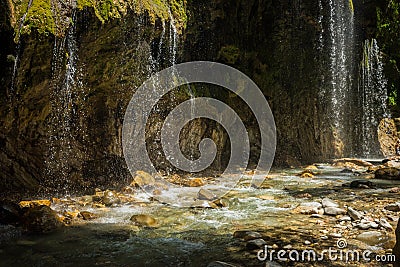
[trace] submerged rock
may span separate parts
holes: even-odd
[[[24,208],[24,213],[22,219],[23,224],[26,229],[31,232],[38,233],[46,233],[51,232],[58,229],[64,225],[61,220],[56,211],[52,210],[49,206],[41,205],[43,206],[37,206],[26,208]]]
[[[373,182],[366,180],[355,180],[350,183],[350,188],[359,188],[364,189],[375,188],[375,184]]]
[[[383,242],[385,237],[381,232],[377,231],[369,231],[360,234],[355,238],[367,244],[372,246],[377,245]]]
[[[385,168],[381,168],[375,171],[375,178],[380,179],[399,180],[400,178],[400,169],[393,167],[383,167]]]
[[[296,175],[299,176],[302,178],[313,178],[316,174],[310,170],[304,170],[304,171]]]
[[[151,227],[157,227],[158,225],[157,220],[154,218],[148,215],[143,214],[139,214],[137,215],[133,215],[130,219],[134,224],[138,226]]]

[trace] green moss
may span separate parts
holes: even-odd
[[[18,38],[22,34],[29,34],[33,28],[37,29],[39,33],[43,34],[54,33],[55,29],[55,23],[52,14],[51,9],[50,0],[33,0],[31,5],[28,10],[28,2],[22,2],[19,14],[19,22],[25,13],[27,9],[28,11],[23,25],[20,29],[16,29],[19,31],[16,36]]]
[[[138,14],[148,14],[151,23],[155,24],[156,20],[159,19],[166,21],[170,20],[170,13],[173,17],[177,28],[180,34],[186,26],[187,21],[186,8],[186,0],[125,0],[121,1],[107,0],[77,0],[76,7],[80,10],[87,8],[93,8],[95,14],[100,21],[104,23],[112,19],[120,18],[125,15],[129,9]],[[17,18],[14,27],[16,35],[15,41],[18,42],[20,34],[29,34],[35,28],[42,34],[54,34],[63,35],[68,25],[58,25],[61,30],[56,28],[55,19],[60,12],[56,9],[52,13],[51,0],[33,0],[32,5],[28,8],[29,0],[14,0],[13,3],[16,10]],[[26,12],[26,16],[24,22],[20,29],[19,23]]]

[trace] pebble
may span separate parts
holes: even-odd
[[[400,187],[393,187],[395,188],[391,188],[389,191],[389,193],[400,193]]]
[[[330,234],[331,237],[336,238],[341,238],[342,236],[342,234],[338,233],[334,233]]]
[[[386,219],[382,218],[381,220],[380,218],[379,225],[386,229],[391,230],[393,230],[393,227],[391,225]]]
[[[347,212],[348,214],[353,220],[358,221],[356,220],[361,220],[363,216],[364,215],[360,212],[356,210],[351,207],[348,207]]]
[[[377,229],[379,226],[380,225],[375,222],[371,222],[370,225],[371,227]]]
[[[324,198],[323,200],[322,198],[322,205],[324,208],[329,207],[339,207],[339,204],[332,200],[328,198]]]
[[[255,239],[261,238],[262,236],[261,234],[257,232],[249,231],[250,232],[246,232],[246,235],[242,238],[246,241],[252,240]]]
[[[337,215],[345,214],[347,213],[346,210],[342,209],[343,208],[331,207],[328,207],[324,208],[324,210],[325,214],[330,215],[336,216]]]
[[[360,223],[356,225],[358,228],[362,230],[366,230],[372,227],[370,223],[366,222],[361,222],[363,223]]]
[[[83,219],[84,220],[90,220],[95,219],[97,218],[97,214],[96,216],[95,214],[88,211],[82,211],[79,213],[80,215]]]
[[[156,219],[148,215],[143,214],[139,214],[137,215],[133,215],[130,219],[130,221],[134,222],[134,224],[138,226],[151,227],[157,227],[158,225]]]
[[[386,208],[384,209],[395,212],[399,212],[400,210],[400,203],[397,202],[397,203],[390,204],[384,207]]]
[[[343,216],[338,219],[338,220],[342,222],[351,221],[351,217],[346,215]]]
[[[305,240],[304,243],[306,245],[311,245],[311,242],[307,240]]]
[[[260,239],[255,239],[251,240],[246,243],[246,248],[250,250],[258,249],[264,246],[265,244],[266,246],[266,241],[264,239],[258,238]]]
[[[198,193],[197,198],[201,200],[212,200],[216,199],[216,197],[211,191],[201,188],[203,189],[200,189]]]

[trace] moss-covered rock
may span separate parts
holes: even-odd
[[[56,1],[52,2],[49,0],[14,0],[10,0],[9,4],[12,10],[9,14],[12,20],[16,35],[15,41],[18,42],[21,35],[26,34],[30,34],[34,28],[41,34],[52,34],[60,36],[64,35],[72,20],[73,10],[93,9],[96,16],[103,24],[112,19],[119,19],[127,14],[130,9],[137,14],[144,14],[148,15],[152,24],[155,24],[157,20],[161,20],[168,21],[173,19],[180,34],[186,26],[187,19],[186,10],[186,0],[126,0],[122,1],[112,0],[79,0],[71,5],[66,3]]]

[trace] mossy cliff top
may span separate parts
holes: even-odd
[[[68,25],[72,20],[71,18],[73,10],[93,9],[96,16],[103,24],[109,20],[121,18],[126,15],[129,10],[131,10],[138,14],[147,14],[154,25],[157,19],[168,21],[172,18],[178,31],[181,32],[186,26],[187,19],[186,10],[186,0],[81,0],[71,1],[31,0],[8,0],[10,15],[10,20],[15,30],[15,41],[17,42],[21,34],[29,34],[35,28],[39,33],[44,34],[63,35]]]

